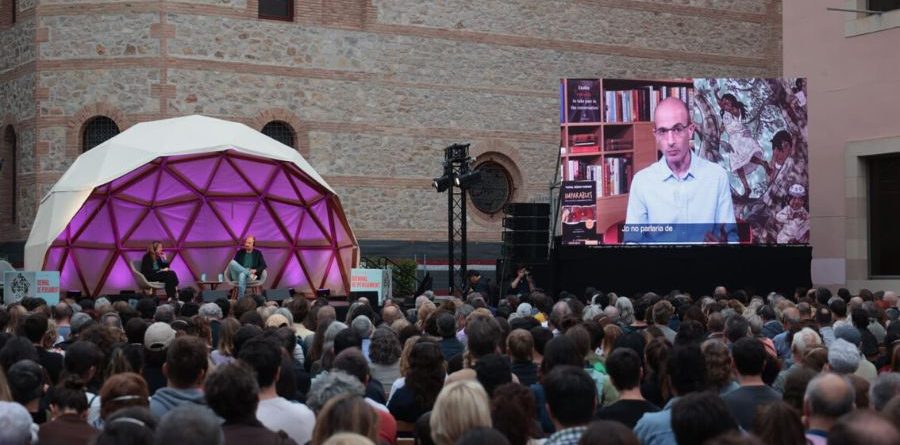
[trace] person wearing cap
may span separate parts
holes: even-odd
[[[151,395],[160,389],[166,386],[167,380],[163,372],[163,367],[168,346],[176,336],[176,332],[169,324],[162,322],[155,322],[147,328],[144,335],[145,363],[142,374],[147,383]]]
[[[793,184],[789,189],[790,199],[788,205],[778,212],[775,217],[776,221],[781,224],[781,228],[777,236],[777,242],[784,244],[790,243],[794,244],[799,243],[807,243],[809,240],[809,212],[804,208],[806,192],[804,185],[798,184]]]
[[[197,337],[189,336],[183,336],[171,340],[162,370],[167,379],[167,386],[156,391],[150,401],[150,411],[159,418],[176,407],[184,405],[196,405],[196,407],[205,407],[206,403],[202,388],[208,369],[208,355],[206,343]]]
[[[862,343],[862,337],[858,329],[850,326],[841,326],[834,330],[835,339],[842,339],[854,345],[857,349],[861,349]],[[866,380],[871,384],[877,377],[877,367],[867,359],[864,354],[860,353],[860,359],[858,367],[854,374]]]

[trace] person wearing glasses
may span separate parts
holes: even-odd
[[[654,116],[654,134],[657,148],[662,156],[660,160],[636,173],[631,184],[626,216],[626,230],[631,228],[632,233],[626,233],[626,241],[647,241],[647,236],[641,236],[643,225],[684,225],[663,239],[668,242],[719,242],[738,241],[728,173],[719,165],[704,159],[693,152],[692,139],[695,128],[685,103],[676,98],[666,98],[657,105]]]

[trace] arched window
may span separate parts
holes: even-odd
[[[513,181],[510,173],[504,166],[497,162],[489,160],[477,165],[476,170],[481,172],[481,182],[469,189],[469,195],[475,208],[484,213],[491,215],[500,211],[509,203],[512,198],[513,190]]]
[[[262,128],[261,132],[266,135],[285,145],[295,148],[295,135],[294,131],[290,125],[282,121],[271,121]]]
[[[7,198],[8,205],[6,209],[9,215],[3,220],[15,223],[17,216],[17,183],[16,179],[17,173],[17,137],[12,125],[6,127],[3,136],[3,148],[2,157],[0,157],[0,177],[10,185],[4,188],[9,189],[9,195]]]
[[[82,145],[83,153],[101,144],[107,140],[119,134],[120,130],[116,123],[111,119],[105,116],[97,116],[89,120],[84,126],[82,134]]]

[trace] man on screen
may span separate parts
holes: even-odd
[[[677,98],[666,98],[657,105],[654,116],[654,132],[657,148],[663,157],[657,162],[636,173],[631,185],[626,217],[626,231],[632,223],[631,231],[641,231],[640,225],[674,225],[677,232],[681,224],[700,224],[707,225],[700,237],[684,235],[687,239],[680,239],[677,233],[667,237],[670,242],[687,241],[725,242],[736,241],[735,218],[727,172],[721,167],[694,154],[692,148],[693,125],[686,104]],[[635,233],[626,233],[626,241],[636,241]],[[687,226],[689,231],[696,226]]]

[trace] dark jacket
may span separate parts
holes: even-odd
[[[248,269],[256,269],[256,273],[259,277],[267,267],[265,261],[263,258],[262,252],[257,249],[255,249],[248,254],[245,249],[240,249],[236,254],[233,260],[242,265],[244,264],[244,260],[246,255],[251,255],[251,265]]]
[[[142,259],[140,271],[145,277],[149,277],[155,272],[169,266],[168,262],[164,261],[160,258],[156,258],[156,270],[154,270],[154,261],[152,257],[149,253],[146,253]]]
[[[511,364],[511,372],[517,376],[519,383],[525,386],[530,386],[538,383],[538,368],[536,364],[530,361],[513,361]]]
[[[225,441],[225,445],[243,445],[247,444],[262,445],[298,445],[284,433],[280,431],[276,432],[271,431],[264,426],[254,417],[245,421],[233,422],[226,422],[222,425]]]
[[[40,426],[38,437],[40,445],[81,445],[89,443],[99,432],[82,419],[77,414],[64,414],[53,420]]]

